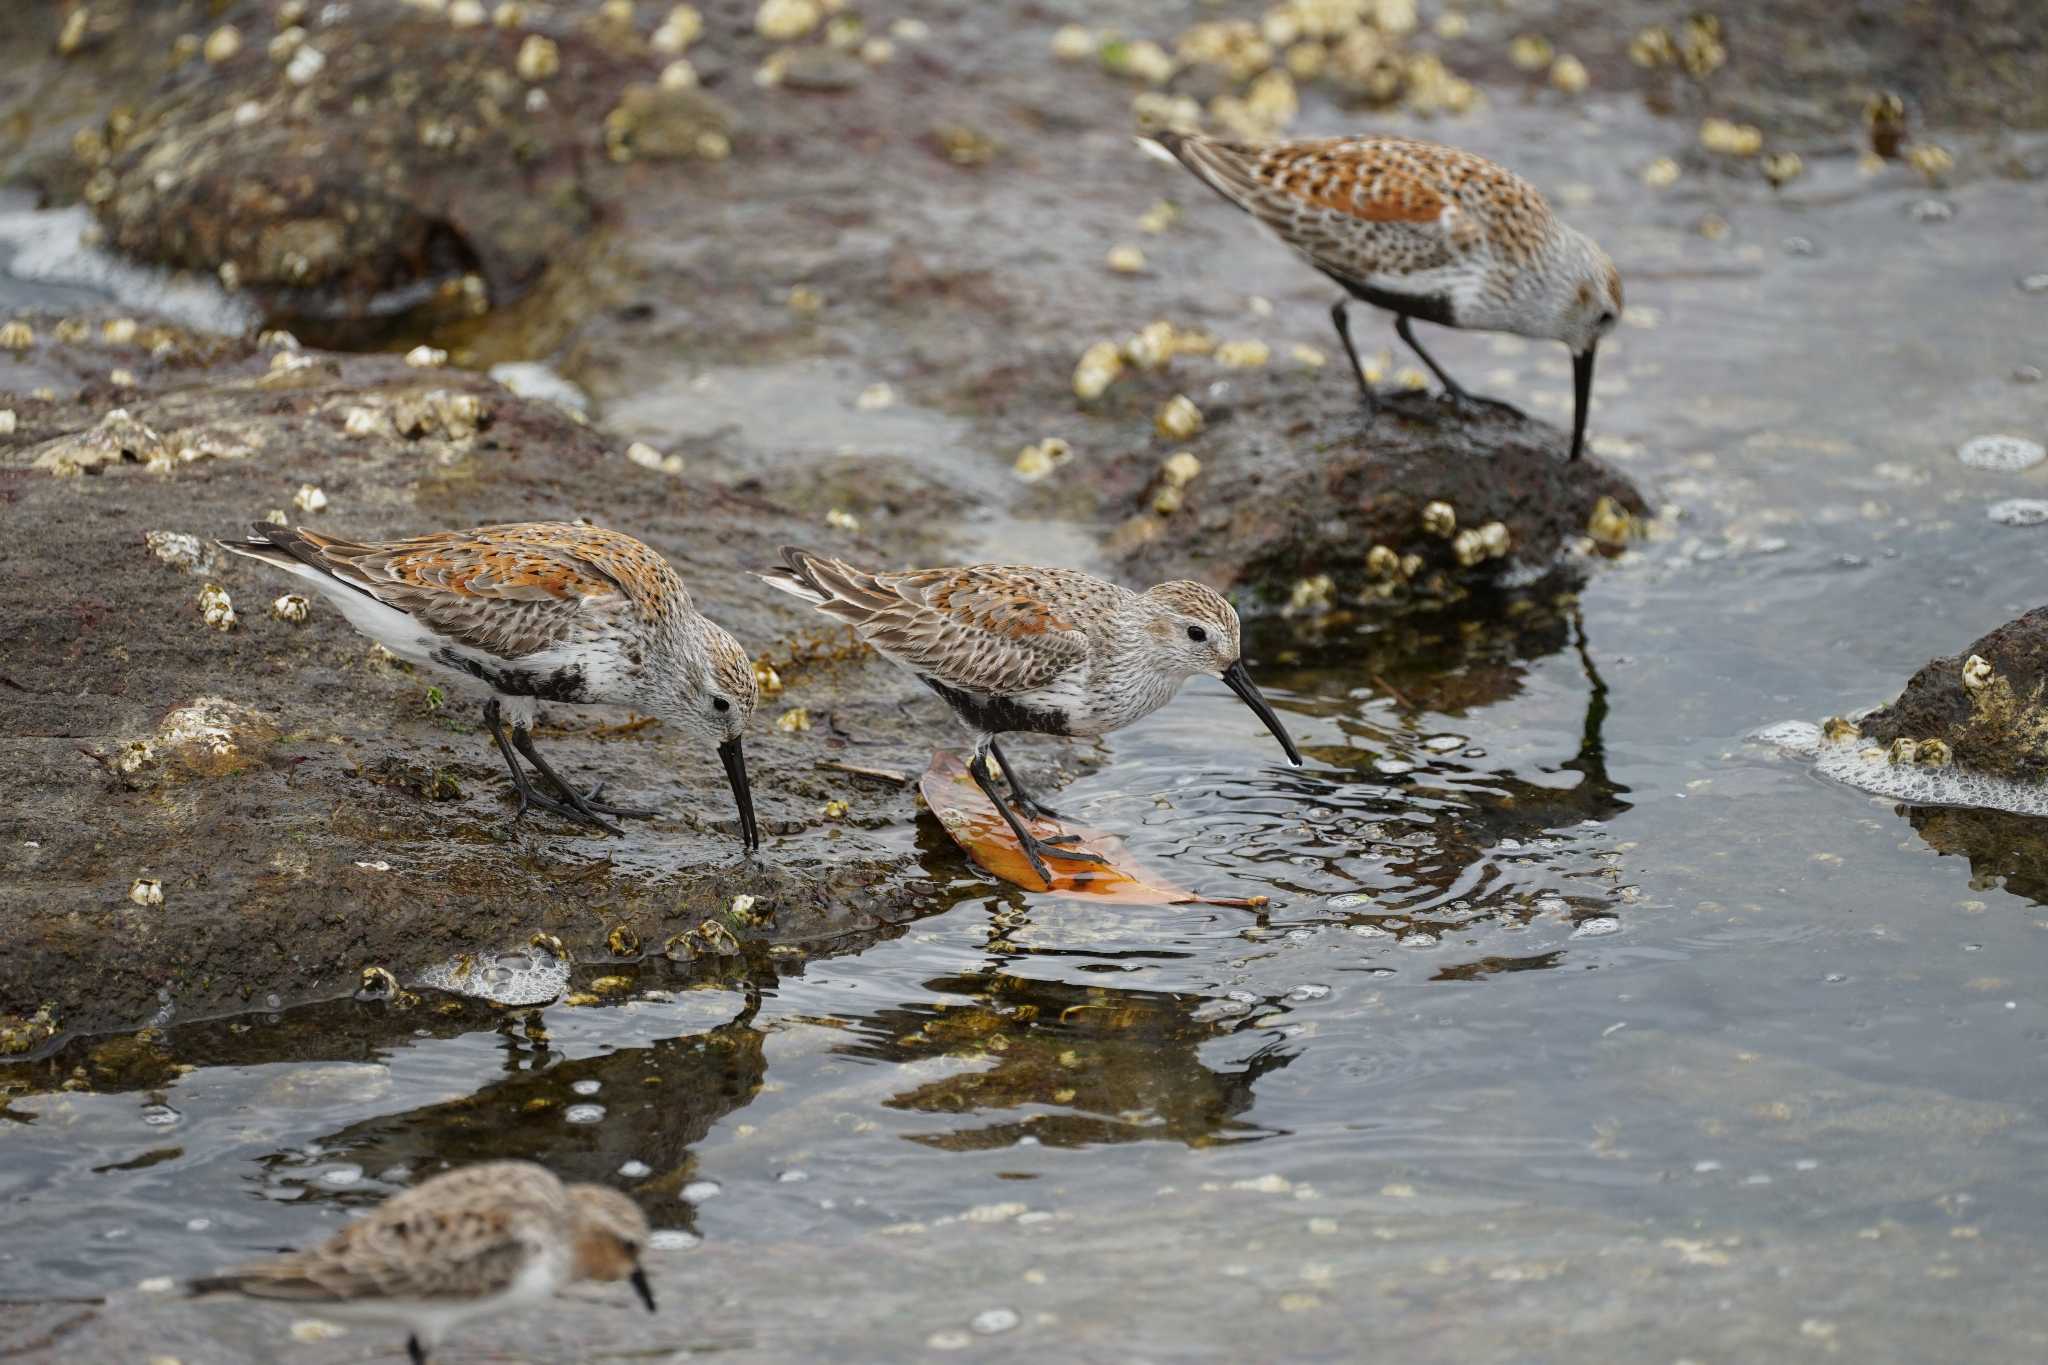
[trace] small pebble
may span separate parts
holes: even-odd
[[[979,1335],[995,1335],[1014,1329],[1021,1321],[1019,1315],[1012,1309],[1001,1307],[986,1310],[974,1317],[970,1324],[972,1330]]]

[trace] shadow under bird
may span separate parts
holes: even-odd
[[[1556,218],[1542,195],[1523,178],[1473,153],[1426,141],[1378,136],[1248,143],[1164,130],[1138,139],[1148,153],[1179,164],[1256,219],[1346,291],[1332,307],[1332,317],[1369,411],[1377,405],[1350,337],[1346,305],[1353,298],[1395,314],[1397,332],[1457,401],[1478,402],[1415,339],[1412,320],[1561,341],[1574,353],[1575,400],[1570,459],[1582,454],[1598,342],[1615,327],[1623,308],[1621,277],[1607,254],[1590,238]]]
[[[571,1282],[628,1280],[650,1313],[657,1307],[640,1258],[651,1232],[643,1211],[623,1192],[595,1184],[566,1185],[539,1165],[509,1160],[446,1171],[394,1196],[315,1247],[258,1261],[191,1282],[191,1296],[235,1295],[247,1300],[286,1304],[324,1317],[394,1324],[409,1331],[407,1350],[414,1365],[424,1365],[447,1333],[464,1322],[539,1304]]]
[[[761,574],[762,580],[852,627],[865,642],[932,688],[977,736],[968,771],[1008,824],[1043,881],[1052,880],[1043,858],[1101,863],[1099,855],[1059,846],[1075,836],[1039,840],[998,795],[986,762],[993,755],[1007,779],[1016,807],[1029,815],[1057,816],[1031,795],[998,745],[998,736],[1014,731],[1092,738],[1127,726],[1170,702],[1187,679],[1203,675],[1219,678],[1259,716],[1296,767],[1303,762],[1294,742],[1245,671],[1237,613],[1221,595],[1198,583],[1174,580],[1137,593],[1079,570],[1030,566],[980,565],[877,574],[793,547],[783,547],[784,564]]]
[[[537,522],[496,525],[377,543],[352,543],[305,529],[258,522],[245,542],[219,542],[226,549],[291,572],[340,609],[352,626],[408,662],[439,672],[484,701],[483,717],[512,776],[521,814],[534,807],[622,834],[605,816],[651,818],[656,812],[604,803],[601,786],[583,794],[555,771],[534,746],[530,730],[540,702],[626,706],[675,724],[686,734],[716,746],[737,803],[742,840],[750,850],[760,843],[741,741],[758,696],[750,658],[731,635],[696,611],[684,583],[665,559],[633,536],[580,524]],[[519,760],[520,755],[561,792],[560,801],[535,792]]]

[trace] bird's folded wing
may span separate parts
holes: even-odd
[[[321,559],[336,576],[361,588],[457,643],[508,659],[521,658],[557,645],[591,622],[628,605],[623,587],[614,577],[567,546],[547,543],[541,536],[510,536],[490,527],[473,532],[451,532],[378,546],[351,546],[339,543],[321,547]]]
[[[318,1248],[244,1266],[211,1282],[256,1298],[335,1303],[380,1299],[429,1300],[486,1297],[511,1288],[536,1251],[502,1220],[478,1210],[469,1216],[431,1221],[370,1219],[354,1224]]]
[[[1006,695],[1037,689],[1087,659],[1090,645],[1084,633],[1058,615],[1057,610],[1019,587],[1011,576],[972,567],[878,576],[878,585],[893,592],[893,599],[873,610],[858,630],[870,644],[901,663],[951,686],[985,694]]]
[[[1481,242],[1478,224],[1463,208],[1447,169],[1433,154],[1460,155],[1441,148],[1420,149],[1393,139],[1331,139],[1291,142],[1267,146],[1189,139],[1179,149],[1184,161],[1215,188],[1322,263],[1355,269],[1349,261],[1322,262],[1319,248],[1336,224],[1372,225],[1380,229],[1370,253],[1411,272],[1441,267]]]

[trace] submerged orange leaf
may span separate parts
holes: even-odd
[[[996,877],[1030,891],[1046,891],[1125,904],[1162,905],[1201,903],[1237,908],[1261,908],[1266,898],[1234,899],[1203,897],[1134,869],[1122,841],[1112,834],[1081,827],[1067,828],[1052,820],[1024,817],[1025,826],[1041,839],[1069,833],[1081,836],[1078,848],[1105,856],[1107,863],[1079,863],[1047,858],[1052,877],[1050,886],[1039,877],[1012,831],[952,751],[939,750],[920,781],[918,789],[947,832],[978,866]]]

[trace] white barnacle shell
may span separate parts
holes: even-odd
[[[1437,500],[1427,503],[1422,510],[1421,519],[1423,529],[1430,534],[1446,538],[1452,537],[1456,530],[1456,517],[1454,508],[1447,502]]]
[[[164,902],[161,879],[138,877],[132,883],[128,893],[128,899],[135,904],[143,906],[161,906]]]
[[[1994,671],[1990,662],[1979,655],[1973,654],[1966,659],[1961,669],[1961,682],[1968,691],[1978,691],[1988,686],[1994,677]]]
[[[198,601],[205,624],[214,629],[224,632],[232,630],[238,622],[229,594],[217,584],[208,583],[201,591]]]

